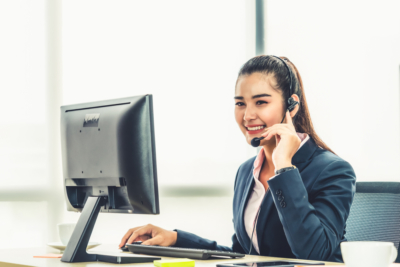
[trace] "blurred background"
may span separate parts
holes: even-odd
[[[79,213],[67,212],[63,197],[59,124],[59,107],[65,105],[153,93],[161,215],[99,214],[91,240],[116,245],[129,228],[150,223],[169,229],[182,229],[219,242],[231,246],[233,185],[237,169],[242,162],[256,154],[256,150],[247,144],[234,119],[234,88],[239,67],[256,54],[270,54],[288,57],[297,67],[302,76],[311,116],[317,133],[330,148],[354,167],[358,181],[400,181],[399,83],[400,63],[400,1],[236,0],[169,1],[90,0],[0,0],[0,214],[0,248],[37,247],[58,239],[56,223],[78,221]]]

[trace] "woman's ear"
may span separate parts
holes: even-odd
[[[298,102],[299,104],[298,103],[290,113],[290,115],[292,118],[296,115],[300,108],[300,100],[297,94],[293,94],[291,97],[295,100],[294,101]]]

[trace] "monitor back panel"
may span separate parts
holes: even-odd
[[[119,212],[149,214],[159,214],[157,178],[154,131],[152,99],[151,95],[140,96],[111,100],[71,105],[61,107],[61,129],[63,173],[68,210],[78,211],[82,209],[88,196],[107,196],[109,200],[106,206],[102,207],[101,212]]]

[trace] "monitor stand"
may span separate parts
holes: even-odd
[[[133,257],[113,256],[97,254],[92,254],[85,252],[93,229],[101,207],[104,206],[107,201],[107,197],[100,196],[98,197],[88,197],[81,214],[61,259],[62,262],[80,262],[103,261],[117,263],[130,263],[153,262],[162,258],[156,257],[140,257],[142,256]]]

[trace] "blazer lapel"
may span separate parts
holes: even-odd
[[[239,228],[239,232],[236,233],[238,237],[238,239],[240,243],[244,249],[247,254],[248,252],[250,241],[250,239],[245,229],[244,218],[244,211],[247,205],[247,202],[250,195],[250,193],[253,189],[254,184],[253,171],[254,167],[250,169],[250,172],[247,178],[245,190],[244,191],[242,200],[240,206],[240,212],[239,216],[240,220],[239,219],[240,224]]]
[[[292,159],[292,164],[294,165],[301,171],[305,165],[305,164],[312,156],[318,147],[313,139],[310,137],[308,141],[296,152]]]

